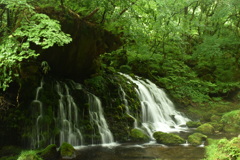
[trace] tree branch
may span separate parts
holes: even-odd
[[[82,19],[86,20],[90,19],[95,13],[99,11],[99,8],[96,8],[96,9],[92,11],[89,15],[86,16]]]
[[[137,4],[135,3],[139,0],[135,0],[137,1],[131,3],[130,6],[124,9],[120,12],[119,16],[123,15],[129,8],[135,4]]]

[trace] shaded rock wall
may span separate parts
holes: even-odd
[[[98,55],[115,50],[122,44],[119,37],[101,28],[101,26],[88,22],[75,16],[71,14],[66,12],[64,13],[58,12],[51,8],[46,8],[44,9],[38,9],[39,11],[48,15],[52,18],[59,20],[62,26],[62,30],[66,33],[70,34],[73,40],[71,43],[62,47],[55,46],[43,51],[38,59],[48,61],[52,71],[58,75],[70,78],[77,79],[82,79],[96,72],[100,64],[97,61]]]

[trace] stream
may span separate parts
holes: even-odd
[[[121,144],[121,145],[109,147],[99,146],[88,146],[76,148],[78,153],[76,160],[200,160],[204,158],[204,151],[205,151],[204,147],[187,146],[167,146],[155,144],[145,144],[141,145],[129,144]]]

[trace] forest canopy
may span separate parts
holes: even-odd
[[[80,0],[24,0],[20,1],[16,0],[0,0],[0,16],[1,20],[0,24],[1,28],[0,33],[0,88],[5,90],[11,81],[17,77],[18,72],[18,68],[22,61],[39,55],[34,50],[30,48],[30,43],[34,43],[46,49],[56,44],[63,45],[71,42],[70,36],[62,32],[60,24],[57,20],[50,19],[47,15],[35,12],[35,8],[42,8],[51,7],[64,12],[69,11],[73,13],[83,20],[91,22],[117,35],[120,35],[124,44],[121,49],[111,53],[107,53],[101,56],[103,68],[113,71],[122,71],[131,72],[153,80],[163,87],[170,91],[176,98],[190,99],[196,102],[202,102],[226,96],[231,92],[236,91],[239,87],[240,45],[240,3],[236,0],[123,0]],[[127,62],[122,63],[123,52],[127,58]]]

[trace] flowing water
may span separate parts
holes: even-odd
[[[140,127],[144,129],[148,134],[151,138],[155,131],[172,132],[178,132],[183,130],[187,130],[188,129],[181,126],[185,125],[190,120],[181,113],[176,110],[172,101],[168,98],[166,94],[162,89],[158,88],[155,84],[148,80],[144,81],[137,77],[137,81],[128,75],[120,73],[122,75],[132,82],[136,84],[138,86],[135,89],[139,97],[139,102],[140,100],[142,110],[141,121],[141,125]]]
[[[198,147],[190,146],[186,147],[182,146],[174,146],[152,145],[141,145],[123,144],[123,145],[110,148],[108,147],[97,146],[91,147],[85,147],[79,148],[77,149],[78,155],[75,160],[128,160],[200,160],[204,158],[204,148],[202,147]]]
[[[101,137],[101,144],[103,145],[110,144],[114,143],[114,139],[112,134],[108,127],[108,125],[105,119],[103,112],[103,110],[100,99],[94,95],[89,93],[88,95],[90,108],[89,107],[90,121],[93,123],[97,125],[99,133]]]
[[[66,142],[73,145],[74,146],[82,145],[83,143],[83,138],[80,129],[79,125],[78,112],[78,108],[73,98],[69,93],[69,88],[66,83],[58,82],[56,84],[56,90],[59,96],[60,97],[58,101],[59,101],[58,107],[59,107],[58,111],[59,111],[57,118],[57,121],[59,125],[60,133],[60,144],[63,144],[61,143]],[[75,88],[79,87],[78,85],[74,86]]]
[[[48,106],[41,101],[41,96],[45,88],[44,81],[42,80],[39,87],[36,90],[36,95],[31,105],[34,109],[36,128],[33,128],[32,139],[32,148],[39,148],[44,140],[47,144],[68,142],[74,146],[76,146],[78,154],[75,160],[79,160],[83,159],[88,160],[156,160],[199,160],[203,158],[204,152],[204,147],[195,147],[190,145],[168,146],[161,145],[154,142],[146,144],[120,144],[114,143],[114,138],[112,133],[104,116],[104,110],[100,98],[89,92],[84,90],[80,84],[72,81],[67,83],[60,81],[54,82],[54,91],[56,95],[55,97],[58,97],[56,106],[57,106],[52,114],[54,124],[50,124],[46,120],[46,110]],[[143,81],[138,77],[134,79],[127,75],[121,74],[125,77],[132,83],[137,84],[135,90],[138,96],[139,101],[141,105],[141,115],[134,117],[135,113],[131,113],[130,107],[127,99],[127,95],[121,85],[119,88],[119,97],[126,108],[126,113],[135,120],[133,127],[141,129],[153,138],[152,135],[155,131],[172,132],[186,131],[188,129],[181,126],[190,120],[175,109],[174,105],[170,99],[167,96],[164,91],[148,80]],[[76,99],[80,98],[78,94],[72,95],[76,91],[83,91],[86,96],[86,102],[88,106],[89,121],[94,129],[94,133],[89,133],[92,138],[92,144],[89,146],[84,146],[84,137],[81,130],[83,128],[80,120],[85,116],[80,114],[79,110],[82,106],[76,102]],[[58,128],[58,136],[55,135],[51,136],[52,127]],[[94,138],[98,136],[100,138]]]

